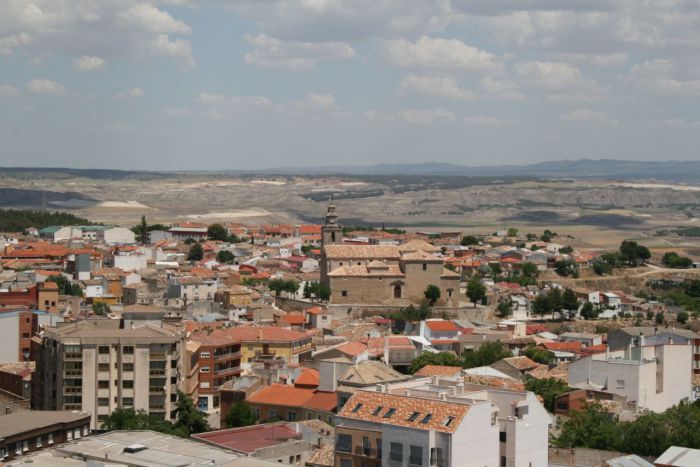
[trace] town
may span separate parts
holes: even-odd
[[[557,234],[555,225],[540,232],[521,232],[512,227],[485,233],[345,225],[342,201],[330,201],[322,224],[183,223],[149,224],[146,216],[135,226],[81,225],[74,218],[63,224],[16,226],[0,236],[0,458],[7,466],[140,466],[171,465],[356,467],[401,466],[700,466],[700,442],[697,437],[700,386],[700,261],[671,250],[657,251],[627,239],[614,252],[573,248],[570,236]]]

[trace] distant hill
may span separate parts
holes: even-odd
[[[487,176],[532,176],[544,178],[553,177],[624,179],[651,179],[686,182],[700,181],[700,161],[630,161],[606,159],[582,159],[551,161],[525,165],[473,166],[434,162],[411,164],[381,164],[361,166],[336,166],[268,169],[260,172],[288,174],[318,174],[381,175]]]

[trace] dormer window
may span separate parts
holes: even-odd
[[[413,422],[418,418],[419,414],[419,412],[414,412],[408,417],[407,421],[412,422]]]
[[[391,408],[384,414],[383,418],[387,418],[387,419],[392,417],[396,411],[396,409],[395,408]]]
[[[432,418],[432,414],[431,413],[427,413],[423,418],[420,423],[422,424],[426,424],[429,423]]]

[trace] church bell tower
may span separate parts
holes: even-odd
[[[342,228],[338,221],[338,217],[336,213],[336,207],[331,199],[328,206],[324,224],[322,228],[322,246],[331,245],[337,245],[342,244]]]

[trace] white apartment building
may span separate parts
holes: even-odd
[[[422,466],[451,467],[471,466],[480,467],[532,467],[548,465],[548,428],[552,419],[534,394],[526,391],[464,383],[462,377],[442,378],[433,377],[380,385],[357,390],[344,406],[336,418],[336,467]]]
[[[692,400],[693,345],[689,344],[668,344],[646,345],[642,335],[637,346],[630,345],[626,348],[592,355],[571,363],[568,368],[568,379],[570,387],[590,388],[625,397],[629,405],[638,409],[644,409],[656,412],[662,412],[675,405],[684,399]]]
[[[47,410],[73,410],[86,411],[92,413],[91,428],[97,429],[108,415],[118,408],[133,408],[170,420],[180,381],[181,356],[184,336],[183,332],[166,325],[159,326],[145,325],[133,328],[120,328],[119,320],[101,320],[80,321],[47,328],[38,351],[37,366],[35,378],[44,384],[38,384],[33,388],[32,403],[34,409]]]

